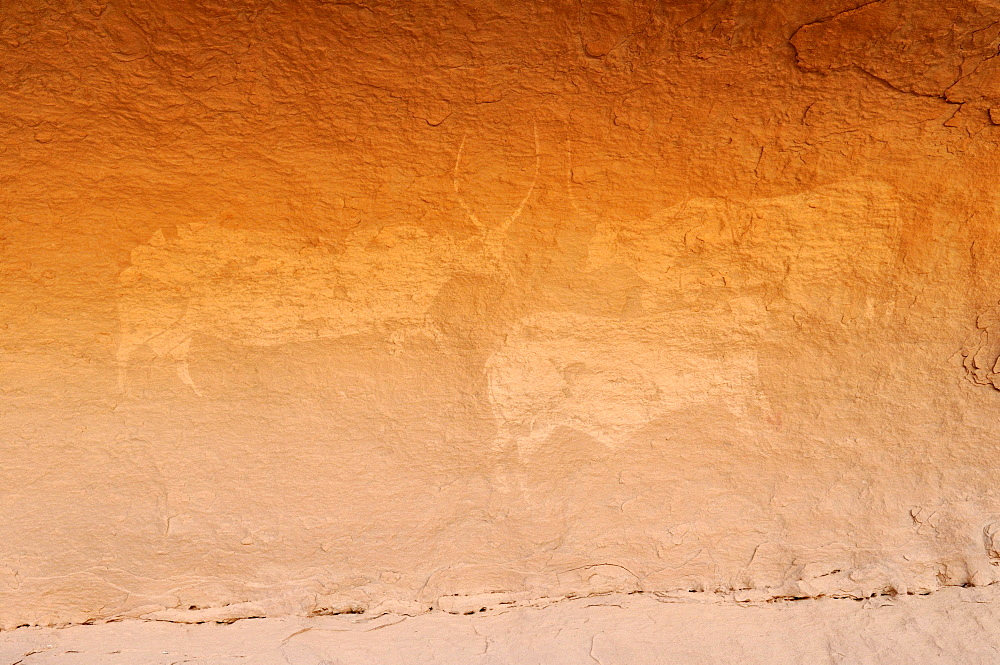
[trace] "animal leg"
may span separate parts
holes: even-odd
[[[760,376],[757,353],[738,354],[729,364],[741,371],[738,380],[733,383],[735,391],[729,401],[731,411],[743,421],[757,418],[761,419],[773,425],[780,420],[773,408]]]
[[[191,335],[187,328],[180,326],[157,331],[146,339],[144,341],[158,358],[170,357],[176,364],[177,375],[185,385],[191,388],[196,395],[202,396],[190,374],[187,361],[191,343]]]
[[[556,425],[548,425],[539,429],[532,428],[531,432],[525,437],[519,438],[516,442],[517,459],[522,465],[526,465],[530,458],[549,437],[556,429]]]
[[[179,377],[185,385],[191,388],[194,393],[201,398],[203,395],[199,390],[191,377],[187,360],[189,349],[190,351],[191,338],[187,337],[177,345],[170,349],[169,354],[173,360],[177,363],[177,372]]]
[[[524,438],[523,432],[517,427],[503,420],[494,439],[492,448],[497,457],[492,478],[492,485],[502,497],[517,491],[522,491],[526,488],[523,471],[517,467],[523,466],[524,458],[521,452],[521,442]]]
[[[496,416],[501,422],[492,443],[492,451],[497,454],[505,454],[510,450],[516,440],[516,436],[512,430],[510,424],[499,415]]]
[[[127,380],[128,366],[132,356],[137,349],[152,342],[163,331],[140,330],[129,332],[122,332],[115,358],[117,367],[117,385],[120,395],[127,395]]]

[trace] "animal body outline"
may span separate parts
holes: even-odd
[[[711,404],[720,405],[738,421],[757,416],[766,420],[774,416],[760,378],[757,349],[762,329],[752,303],[740,314],[734,308],[697,311],[684,309],[623,319],[570,312],[545,311],[523,318],[509,331],[501,347],[489,357],[486,367],[490,405],[498,426],[493,448],[498,453],[514,452],[519,463],[527,463],[545,441],[563,427],[588,435],[609,450],[616,450],[650,424],[673,413]],[[731,314],[730,326],[719,326],[715,316]]]
[[[786,262],[765,267],[764,280],[726,274],[726,267],[737,266],[755,248],[796,236],[787,229],[802,220],[782,218],[762,225],[756,208],[772,212],[801,204],[822,207],[824,196],[834,217],[840,204],[858,194],[872,207],[875,220],[871,247],[860,246],[852,258],[863,260],[867,251],[877,258],[875,270],[847,278],[864,285],[888,274],[898,256],[900,237],[898,204],[890,187],[856,181],[817,188],[791,196],[752,200],[746,205],[723,199],[693,199],[654,214],[635,225],[639,227],[661,215],[703,209],[725,220],[735,215],[748,215],[744,224],[684,228],[672,259],[680,275],[657,274],[659,266],[641,256],[617,256],[605,246],[614,222],[598,221],[588,247],[588,270],[595,271],[602,261],[630,263],[645,284],[639,316],[590,316],[572,312],[542,311],[526,316],[509,330],[502,346],[487,360],[486,373],[490,406],[498,426],[493,449],[499,453],[514,452],[522,465],[558,429],[564,427],[586,434],[611,450],[619,447],[652,422],[674,411],[716,400],[739,420],[755,415],[773,427],[780,423],[761,380],[757,349],[769,332],[770,309],[776,296],[767,280],[777,276],[791,284],[779,297],[791,303],[792,316],[811,315],[807,292],[848,270],[843,266],[822,266],[830,245],[804,234],[800,252],[788,251]],[[647,327],[669,329],[672,318],[681,328],[698,328],[698,307],[721,312],[728,304],[741,313],[719,327],[701,326],[703,336],[672,358],[642,331]],[[637,371],[633,358],[615,356],[615,348],[601,348],[604,339],[619,336],[631,342],[632,355],[650,358],[650,372]],[[573,194],[571,142],[566,136],[566,192],[576,214],[584,214]],[[875,294],[865,302],[860,318],[878,320],[884,313],[875,311],[885,298]],[[685,375],[690,379],[689,389],[657,380],[657,371]],[[692,358],[719,378],[714,386],[689,368]],[[606,378],[608,384],[584,386],[569,373]],[[601,330],[589,338],[573,340],[574,330]],[[846,214],[838,230],[844,231],[857,220]],[[830,300],[849,300],[855,293],[835,293]],[[703,271],[704,256],[715,259],[717,265]]]
[[[168,239],[161,229],[133,251],[132,264],[120,274],[119,316],[121,327],[116,356],[118,393],[127,394],[129,362],[141,347],[149,348],[156,357],[171,359],[181,382],[199,396],[204,396],[192,377],[188,361],[194,337],[199,334],[254,346],[270,346],[289,342],[336,338],[383,328],[396,328],[389,335],[392,342],[398,343],[398,329],[410,326],[429,328],[425,315],[434,297],[448,279],[466,271],[508,276],[504,250],[511,228],[523,212],[536,187],[541,163],[537,126],[533,125],[534,168],[530,186],[513,211],[496,226],[485,225],[462,194],[458,179],[467,132],[459,144],[452,172],[453,190],[461,208],[477,230],[477,236],[463,247],[449,236],[434,237],[413,224],[386,226],[349,235],[342,253],[317,257],[315,249],[276,234],[225,229],[211,224],[177,226],[177,237]],[[257,255],[255,264],[236,266],[236,277],[227,283],[240,289],[277,273],[282,279],[271,279],[272,293],[262,286],[249,295],[268,297],[277,304],[266,313],[285,312],[286,324],[263,321],[261,307],[251,298],[242,298],[241,307],[209,306],[223,294],[211,294],[211,280],[196,270],[176,270],[176,258],[186,252],[201,260],[240,259],[241,250],[229,257],[206,241],[213,233],[221,243],[244,244],[242,254]],[[371,287],[373,262],[379,262],[372,245],[381,248],[384,260],[379,275],[390,294],[392,306],[376,305],[360,285]],[[302,327],[296,323],[335,318],[321,314],[344,314],[337,303],[350,310],[351,320]],[[326,308],[316,304],[300,306],[332,290],[341,297],[326,297]],[[293,256],[313,250],[312,268]],[[416,285],[429,278],[435,287],[417,294]],[[338,275],[345,280],[337,286],[323,276]],[[414,278],[393,287],[400,274]],[[227,266],[214,265],[217,277]],[[420,267],[418,280],[412,273],[415,265]],[[467,248],[480,241],[480,249]],[[317,284],[333,289],[316,289]],[[393,255],[393,247],[402,249]]]

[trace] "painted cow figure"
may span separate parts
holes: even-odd
[[[770,416],[770,408],[759,377],[757,352],[763,321],[757,303],[736,301],[718,308],[686,309],[623,320],[564,312],[547,312],[525,318],[509,332],[501,348],[488,360],[487,371],[490,404],[499,426],[496,445],[500,451],[514,447],[523,462],[554,432],[563,427],[587,434],[609,448],[618,448],[650,423],[679,412],[703,406],[718,406],[738,419]]]
[[[434,330],[425,317],[441,290],[456,274],[471,273],[507,278],[505,256],[507,235],[535,190],[540,164],[538,137],[534,131],[534,174],[525,194],[507,217],[492,226],[482,222],[460,191],[459,174],[465,140],[459,145],[453,171],[454,194],[478,234],[462,244],[446,233],[434,233],[412,224],[370,226],[349,235],[342,246],[327,242],[315,243],[273,230],[245,230],[213,224],[184,225],[170,238],[160,230],[132,252],[131,265],[120,274],[119,312],[121,328],[117,356],[119,390],[125,393],[130,359],[140,347],[150,348],[157,357],[173,359],[181,381],[200,395],[187,364],[194,339],[203,336],[250,346],[270,346],[368,333],[393,336],[406,329]]]
[[[758,368],[758,350],[763,342],[778,344],[801,325],[824,326],[833,336],[881,321],[891,301],[891,275],[897,260],[899,241],[899,206],[892,189],[879,183],[852,181],[793,195],[742,202],[722,199],[693,199],[660,212],[639,223],[599,223],[589,247],[589,269],[597,273],[612,266],[631,268],[644,282],[640,315],[627,318],[605,318],[565,312],[544,312],[524,318],[509,333],[486,367],[490,402],[499,426],[497,448],[515,449],[524,460],[558,428],[580,431],[615,449],[651,423],[676,412],[710,404],[720,405],[739,419],[754,414],[774,422]]]
[[[132,252],[132,265],[122,273],[119,306],[121,333],[117,356],[120,388],[124,391],[129,360],[138,347],[147,346],[158,356],[174,359],[181,381],[198,393],[187,366],[193,339],[200,335],[251,346],[272,346],[424,324],[425,314],[444,284],[457,272],[459,255],[449,238],[433,235],[413,226],[386,227],[375,233],[351,235],[342,249],[329,244],[316,244],[271,232],[230,229],[215,225],[179,226],[177,236],[169,239],[161,232]]]

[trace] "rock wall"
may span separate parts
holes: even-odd
[[[1000,442],[1000,309],[997,150],[1000,139],[1000,6],[985,1],[616,2],[425,2],[383,3],[78,0],[60,4],[17,0],[0,11],[0,625],[57,624],[127,616],[202,622],[263,615],[442,609],[451,612],[614,591],[720,591],[745,599],[931,592],[947,585],[985,585],[1000,580]]]

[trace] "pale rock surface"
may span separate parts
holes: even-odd
[[[906,596],[855,601],[824,599],[768,603],[735,603],[712,594],[608,595],[550,604],[540,600],[532,606],[459,614],[431,613],[415,616],[385,614],[249,619],[227,624],[180,624],[133,621],[62,628],[24,628],[0,635],[0,662],[13,665],[173,665],[184,663],[218,665],[549,665],[590,663],[600,665],[816,665],[993,664],[1000,656],[1000,616],[996,588],[949,589],[927,596]]]
[[[352,618],[305,618],[348,612],[415,617],[377,631],[401,642],[430,630],[426,658],[474,659],[515,620],[568,628],[566,652],[627,661],[661,648],[644,612],[668,612],[666,651],[703,639],[733,657],[743,636],[788,642],[788,658],[822,649],[828,662],[865,662],[857,634],[882,649],[973,654],[993,646],[992,604],[963,604],[963,594],[992,594],[1000,572],[1000,245],[998,176],[1000,5],[985,0],[634,1],[213,2],[206,0],[15,0],[0,11],[0,630],[111,620],[226,621],[258,616],[299,618],[193,629],[228,640],[255,625],[279,642],[306,625],[326,626],[287,643],[330,662],[376,659]],[[632,591],[625,640],[596,633],[580,603],[530,610],[530,603]],[[656,594],[691,593],[745,600],[840,597],[896,604],[865,614],[852,602],[799,603],[758,608],[658,604]],[[79,628],[79,636],[117,630],[180,630],[158,622]],[[840,625],[836,645],[811,629],[825,618]],[[522,608],[473,620],[441,614],[511,607]]]

